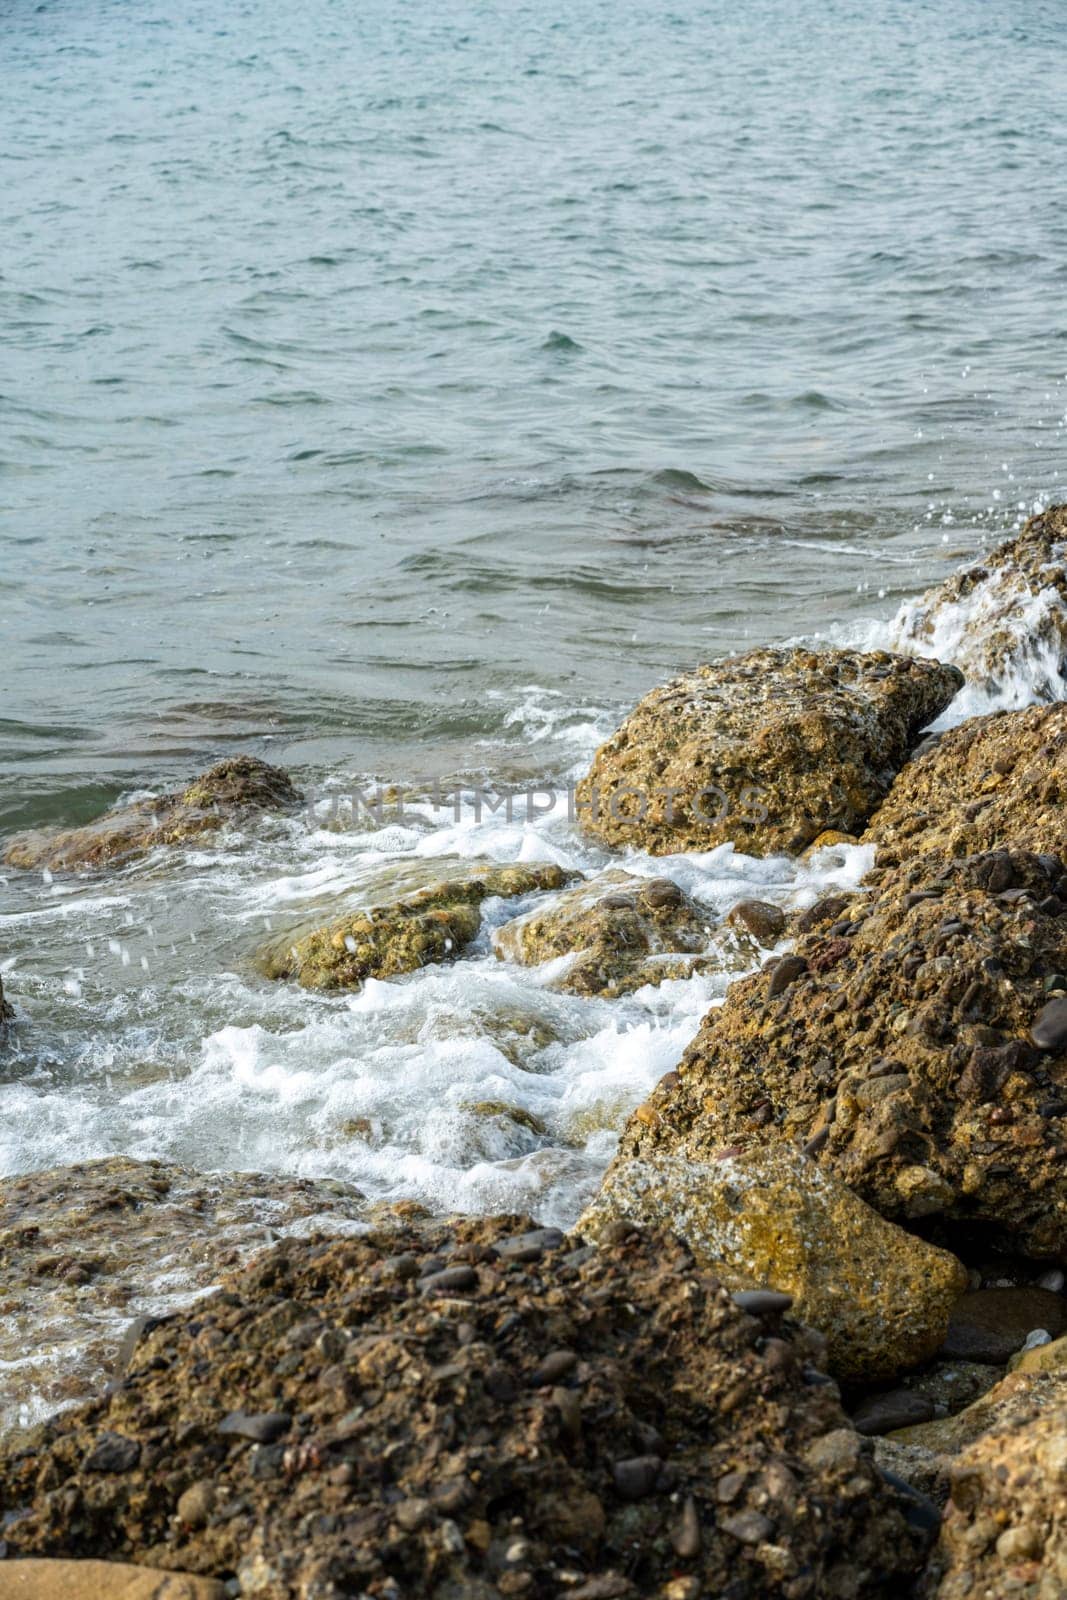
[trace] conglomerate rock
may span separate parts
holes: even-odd
[[[879,1216],[845,1185],[791,1146],[779,1146],[704,1163],[667,1155],[617,1164],[578,1225],[583,1233],[596,1239],[617,1218],[670,1228],[685,1240],[699,1260],[733,1289],[768,1287],[793,1297],[793,1314],[827,1338],[829,1372],[843,1380],[871,1380],[895,1375],[931,1357],[944,1338],[954,1302],[968,1283],[967,1269],[949,1252],[933,1247]]]
[[[261,954],[261,965],[268,977],[295,979],[305,988],[322,990],[357,989],[369,978],[386,978],[410,972],[422,966],[456,959],[481,931],[483,902],[492,897],[511,898],[565,887],[573,876],[554,864],[489,866],[481,870],[436,882],[395,901],[352,912],[304,935],[275,942]]]
[[[696,903],[668,878],[642,879],[612,870],[501,926],[492,939],[497,955],[530,966],[568,955],[576,957],[553,986],[567,992],[613,998],[668,979],[688,976],[707,967],[719,970],[750,967],[759,946],[743,929],[715,928],[713,914]]]
[[[171,1164],[114,1157],[0,1180],[0,1369],[4,1373],[0,1412],[0,1439],[36,1424],[42,1413],[85,1396],[114,1368],[134,1318],[168,1315],[209,1287],[252,1252],[275,1243],[281,1230],[313,1224],[320,1231],[354,1225],[365,1211],[360,1191],[342,1182],[245,1174],[201,1175]]]
[[[929,851],[952,857],[1002,846],[1067,856],[1067,703],[975,717],[946,732],[904,767],[864,834],[864,842],[876,844],[878,865],[891,866]]]
[[[259,813],[295,811],[303,799],[285,772],[253,757],[244,755],[224,760],[191,783],[186,789],[123,807],[82,828],[57,832],[34,830],[11,838],[2,859],[10,866],[61,871],[85,869],[125,862],[161,845],[182,844]]]
[[[856,833],[886,793],[920,731],[942,711],[964,682],[956,667],[877,652],[761,649],[687,672],[650,692],[599,751],[578,790],[579,817],[587,831],[612,846],[637,848],[656,854],[707,850],[726,842],[751,855],[798,853],[828,829]]]
[[[909,1502],[880,1478],[861,1439],[847,1425],[834,1390],[810,1368],[818,1337],[773,1315],[749,1316],[672,1236],[621,1227],[599,1250],[514,1217],[376,1231],[341,1243],[287,1242],[229,1279],[216,1297],[146,1336],[114,1391],[58,1419],[35,1450],[0,1460],[8,1555],[102,1556],[224,1578],[256,1600],[339,1600],[348,1594],[407,1600],[490,1600],[497,1596],[688,1600],[874,1600],[901,1595],[918,1565],[924,1538],[909,1525]]]
[[[1014,675],[1024,681],[1028,690],[1042,699],[1062,698],[1067,677],[1067,505],[1055,505],[1030,519],[1021,532],[978,563],[956,574],[905,609],[897,627],[900,647],[917,646],[950,656],[963,670],[968,681],[990,688]]]
[[[619,1161],[663,1150],[703,1160],[730,1146],[744,1150],[781,1141],[798,1142],[886,1217],[902,1220],[943,1218],[957,1224],[983,1223],[1017,1252],[1067,1260],[1067,948],[1067,876],[1057,856],[1002,850],[946,862],[930,857],[869,878],[872,893],[837,921],[800,939],[795,950],[732,986],[722,1007],[710,1012],[679,1066],[632,1116],[622,1136]]]

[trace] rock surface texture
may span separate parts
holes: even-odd
[[[751,855],[800,852],[827,829],[856,833],[885,795],[920,731],[944,709],[964,682],[956,667],[883,653],[761,649],[686,673],[649,693],[597,753],[590,771],[577,788],[582,826],[606,844],[658,854],[707,850],[726,842]]]
[[[632,1117],[621,1139],[619,1161],[663,1151],[705,1160],[728,1146],[743,1150],[778,1142],[798,1142],[887,1218],[908,1222],[939,1217],[958,1225],[983,1224],[1012,1248],[1038,1258],[1067,1259],[1067,1037],[1061,1037],[1054,1008],[1067,965],[1067,878],[1058,857],[1000,850],[942,863],[934,856],[868,879],[872,891],[839,921],[800,938],[794,952],[731,986],[724,1006],[710,1012],[682,1061]]]
[[[0,1569],[0,1590],[5,1600],[227,1600],[225,1586],[215,1580],[156,1570],[134,1565],[93,1561],[32,1559],[6,1563]]]
[[[1017,537],[1001,545],[984,560],[956,574],[908,608],[899,629],[899,643],[949,654],[970,681],[989,688],[1016,675],[1025,681],[1027,689],[1047,699],[1063,698],[1067,677],[1067,506],[1056,505],[1031,518]]]
[[[517,1217],[391,1230],[331,1244],[288,1242],[228,1280],[218,1296],[144,1338],[114,1392],[56,1420],[36,1450],[0,1461],[8,1555],[106,1556],[236,1581],[241,1595],[280,1600],[366,1595],[488,1600],[500,1595],[605,1600],[657,1596],[665,1600],[872,1600],[900,1596],[918,1568],[924,1539],[909,1526],[907,1500],[883,1481],[841,1411],[833,1386],[810,1378],[816,1338],[772,1314],[747,1315],[669,1234],[642,1234],[625,1225],[599,1251]]]
[[[967,1285],[967,1271],[957,1259],[883,1220],[842,1183],[792,1147],[786,1145],[700,1164],[669,1156],[617,1164],[578,1227],[595,1239],[618,1218],[669,1228],[686,1240],[698,1261],[716,1273],[732,1289],[766,1287],[790,1294],[794,1315],[827,1338],[829,1372],[848,1381],[892,1376],[930,1357],[944,1340],[953,1304]]]
[[[864,842],[876,844],[878,865],[888,867],[932,851],[951,858],[1005,845],[1038,853],[1053,852],[1067,860],[1067,703],[974,718],[941,735],[934,744],[906,765],[864,834]]]
[[[11,838],[2,859],[10,866],[61,871],[81,870],[122,863],[161,845],[177,845],[265,812],[292,812],[300,806],[302,797],[286,773],[248,755],[222,761],[183,790],[133,804],[110,813],[85,827],[61,832],[31,831]]]
[[[357,990],[369,978],[389,978],[432,964],[456,959],[481,931],[483,902],[494,896],[509,898],[566,887],[572,876],[556,865],[494,865],[477,872],[431,884],[397,901],[350,913],[304,935],[274,944],[261,955],[261,964],[268,977],[295,979],[305,988],[323,990]]]

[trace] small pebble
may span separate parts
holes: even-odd
[[[852,1411],[851,1420],[857,1432],[866,1436],[881,1436],[897,1429],[928,1422],[934,1418],[936,1409],[934,1401],[927,1396],[901,1388],[865,1397]]]
[[[793,1299],[791,1295],[767,1289],[736,1291],[731,1297],[734,1303],[740,1309],[753,1316],[782,1315],[792,1307]]]
[[[523,1262],[532,1262],[540,1259],[546,1251],[558,1249],[565,1241],[565,1236],[559,1229],[543,1228],[529,1231],[500,1241],[496,1247],[498,1256],[504,1260]]]
[[[1067,997],[1050,1000],[1039,1012],[1031,1027],[1031,1040],[1041,1050],[1057,1053],[1067,1049]]]
[[[578,1358],[574,1351],[565,1349],[550,1352],[539,1364],[530,1377],[530,1385],[535,1388],[558,1383],[572,1371],[577,1364]]]
[[[647,1455],[614,1462],[613,1477],[618,1493],[626,1500],[638,1500],[654,1492],[663,1464],[658,1456]]]
[[[270,1444],[288,1431],[291,1425],[291,1417],[283,1413],[271,1413],[249,1414],[242,1411],[236,1411],[227,1415],[219,1425],[217,1430],[220,1434],[237,1436],[262,1444]]]
[[[478,1277],[476,1272],[471,1266],[461,1265],[435,1272],[421,1279],[419,1286],[421,1293],[435,1295],[448,1295],[476,1288],[478,1284]]]

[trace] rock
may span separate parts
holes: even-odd
[[[896,1431],[891,1437],[898,1443],[922,1450],[938,1459],[937,1466],[942,1478],[950,1466],[952,1458],[987,1433],[1009,1431],[1024,1424],[1041,1410],[1067,1405],[1067,1379],[1062,1372],[1028,1373],[1016,1372],[1008,1374],[988,1392],[966,1408],[951,1416]]]
[[[887,1485],[863,1453],[819,1446],[849,1430],[833,1386],[805,1381],[818,1340],[790,1323],[779,1324],[772,1363],[759,1328],[671,1234],[637,1231],[571,1266],[578,1238],[530,1263],[499,1257],[497,1245],[533,1230],[527,1218],[404,1223],[340,1241],[289,1239],[225,1281],[219,1294],[198,1304],[196,1319],[174,1318],[152,1336],[152,1360],[132,1369],[121,1387],[55,1419],[33,1447],[0,1459],[0,1491],[9,1559],[49,1552],[89,1557],[129,1545],[146,1564],[236,1576],[242,1593],[252,1595],[387,1594],[402,1575],[405,1594],[445,1596],[666,1594],[727,1595],[741,1572],[746,1600],[784,1600],[783,1571],[803,1575],[810,1600],[894,1600],[917,1574],[928,1539],[912,1526],[909,1496]],[[476,1257],[486,1292],[462,1304],[420,1296],[417,1278],[398,1281],[385,1264],[410,1254],[427,1263]],[[285,1412],[293,1427],[275,1444],[255,1445],[217,1431],[237,1396],[248,1415]],[[140,1442],[141,1464],[125,1476],[84,1473],[86,1450],[105,1431]],[[208,1521],[175,1516],[175,1498],[202,1480],[207,1460],[216,1501]],[[321,1381],[325,1332],[343,1341],[348,1390]],[[527,1375],[564,1350],[578,1358],[559,1387],[531,1388]]]
[[[7,865],[26,869],[74,871],[124,863],[158,846],[181,844],[266,812],[293,813],[303,800],[286,773],[248,755],[223,760],[184,789],[112,811],[88,826],[59,832],[31,831],[11,838],[2,859]]]
[[[925,1593],[933,1600],[975,1600],[975,1596],[1023,1596],[1038,1600],[1059,1600],[1067,1591],[1067,1402],[1062,1398],[1057,1408],[1036,1414],[1020,1426],[986,1433],[961,1453],[951,1467],[949,1502],[944,1515],[939,1543],[933,1555]]]
[[[0,1572],[0,1584],[5,1600],[226,1600],[227,1590],[223,1583],[212,1578],[108,1561],[49,1559],[34,1559],[6,1562]]]
[[[1030,1031],[1030,1038],[1037,1048],[1057,1054],[1067,1053],[1067,999],[1057,998],[1045,1005],[1038,1014]]]
[[[851,1418],[856,1431],[866,1436],[884,1435],[894,1430],[932,1420],[935,1413],[935,1403],[927,1397],[904,1388],[897,1389],[864,1397],[852,1410]]]
[[[349,1227],[365,1214],[360,1191],[338,1182],[235,1174],[206,1177],[160,1162],[113,1158],[0,1180],[0,1368],[4,1369],[0,1441],[34,1425],[41,1412],[86,1396],[94,1387],[137,1367],[165,1319],[159,1309],[178,1314],[234,1265],[275,1240],[279,1232],[313,1218],[320,1232]]]
[[[640,879],[618,871],[610,871],[505,924],[493,934],[493,947],[499,957],[532,966],[567,955],[576,958],[552,986],[570,993],[614,998],[668,978],[686,977],[708,965],[744,967],[752,964],[751,940],[739,940],[726,929],[719,937],[723,958],[705,963],[698,960],[713,938],[713,916],[667,879]]]
[[[292,1418],[285,1413],[267,1412],[252,1414],[242,1411],[234,1411],[225,1416],[219,1424],[217,1430],[219,1434],[236,1436],[260,1444],[270,1444],[283,1436],[291,1429]]]
[[[988,1242],[1037,1259],[1067,1259],[1067,1055],[1034,1048],[1028,1033],[1043,1002],[1044,978],[1067,965],[1067,916],[1042,909],[1058,867],[1052,857],[1002,850],[949,861],[923,856],[906,867],[870,875],[868,897],[846,924],[817,929],[798,940],[787,986],[781,987],[781,962],[732,984],[722,1007],[711,1010],[679,1066],[632,1116],[620,1140],[619,1161],[664,1152],[704,1162],[723,1149],[800,1143],[887,1219],[940,1219],[940,1227],[987,1225]]]
[[[971,719],[944,733],[929,751],[916,757],[903,768],[864,834],[864,842],[876,844],[878,866],[898,865],[924,852],[957,857],[999,848],[1047,853],[1060,858],[1060,879],[1064,874],[1063,812],[1067,797],[1067,703],[997,713]],[[1055,876],[1049,892],[1058,892]]]
[[[277,979],[296,979],[304,988],[320,990],[359,989],[368,978],[390,978],[431,964],[455,960],[478,935],[482,921],[482,902],[494,896],[508,898],[565,887],[571,875],[555,865],[488,865],[480,871],[443,879],[395,901],[348,913],[324,927],[276,942],[261,953],[261,966],[267,976]]]
[[[1027,1336],[1035,1329],[1045,1329],[1055,1338],[1067,1332],[1067,1298],[1040,1288],[983,1289],[963,1296],[953,1309],[943,1348],[945,1356],[973,1362],[1003,1365],[1024,1346]]]
[[[1060,1337],[1028,1348],[1024,1347],[1013,1356],[1009,1364],[1012,1369],[1028,1373],[1054,1372],[1067,1373],[1067,1337]]]
[[[588,832],[609,845],[660,854],[708,850],[728,841],[750,855],[800,852],[828,828],[856,833],[883,797],[921,729],[941,712],[964,682],[954,667],[879,653],[761,649],[686,673],[650,692],[600,750],[576,794],[580,820]]]
[[[1030,519],[1019,535],[1001,545],[982,561],[958,573],[905,608],[896,625],[899,648],[948,649],[970,683],[991,688],[1013,676],[1023,679],[1037,697],[1050,700],[1063,697],[1067,665],[1067,506],[1054,506]]]
[[[89,1472],[125,1473],[130,1471],[139,1463],[141,1448],[139,1441],[114,1433],[104,1433],[95,1443],[83,1462],[83,1471]]]
[[[758,944],[770,949],[784,937],[788,920],[787,914],[781,907],[769,902],[752,899],[739,901],[729,912],[727,922],[742,929],[753,937]]]
[[[884,1221],[840,1181],[789,1146],[697,1163],[663,1154],[643,1160],[620,1160],[609,1170],[602,1189],[579,1223],[579,1231],[596,1240],[618,1218],[670,1228],[686,1240],[696,1257],[733,1289],[779,1291],[779,1312],[792,1300],[793,1314],[826,1337],[830,1371],[851,1380],[893,1376],[931,1356],[944,1338],[953,1304],[967,1284],[966,1269],[952,1256]],[[745,1310],[759,1311],[759,1301],[738,1296]]]
[[[217,1496],[212,1480],[198,1480],[182,1493],[177,1504],[177,1515],[180,1521],[192,1529],[204,1526],[209,1520],[217,1504]]]
[[[0,977],[0,1034],[4,1031],[5,1026],[14,1016],[14,1012],[12,1008],[5,998],[2,977]]]

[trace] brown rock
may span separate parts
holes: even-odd
[[[728,841],[749,854],[798,853],[828,828],[856,832],[884,796],[920,730],[947,705],[964,681],[956,668],[880,653],[764,649],[693,670],[650,692],[599,752],[577,791],[580,819],[590,833],[612,846],[640,848],[654,854],[707,850]]]
[[[773,903],[751,899],[747,899],[738,902],[728,913],[727,921],[749,933],[762,947],[771,948],[784,936],[788,919],[784,910]]]
[[[1003,1365],[1022,1348],[1030,1332],[1042,1328],[1054,1339],[1067,1332],[1067,1298],[1039,1287],[985,1288],[965,1295],[954,1306],[943,1348],[946,1356],[974,1362]]]
[[[33,1558],[5,1563],[0,1568],[0,1591],[6,1600],[226,1600],[227,1591],[223,1583],[212,1578],[106,1561]]]

